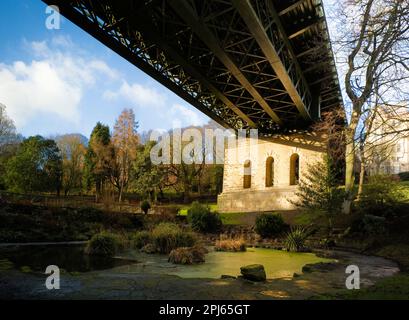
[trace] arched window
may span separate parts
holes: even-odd
[[[274,184],[274,158],[272,157],[268,157],[266,161],[266,167],[265,186],[267,187],[272,187]]]
[[[243,184],[243,188],[251,188],[251,162],[250,160],[246,160],[244,164],[244,173]]]
[[[297,185],[299,182],[299,155],[297,154],[293,154],[290,158],[290,185]]]

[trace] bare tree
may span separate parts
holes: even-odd
[[[8,143],[16,140],[16,128],[12,119],[7,115],[6,110],[6,106],[0,104],[0,148]]]
[[[355,196],[354,191],[354,168],[359,137],[359,131],[365,120],[365,115],[376,105],[372,102],[376,91],[379,95],[381,104],[397,103],[406,97],[407,80],[409,79],[409,4],[408,0],[351,0],[342,2],[340,14],[340,24],[345,33],[339,37],[338,46],[346,57],[344,62],[345,72],[344,85],[348,100],[346,106],[350,117],[345,130],[345,186],[346,196],[343,206],[344,213],[349,213],[351,209],[351,203]]]
[[[362,191],[363,179],[363,172],[368,168],[372,169],[372,173],[379,174],[381,165],[384,164],[386,165],[392,162],[392,159],[396,152],[396,147],[401,141],[409,136],[409,111],[407,106],[391,106],[379,105],[374,108],[369,118],[372,118],[370,125],[365,130],[365,138],[362,155],[361,156],[361,164],[360,181],[358,195],[359,196]]]

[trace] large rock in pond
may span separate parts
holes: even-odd
[[[266,279],[266,275],[265,270],[263,265],[259,264],[252,264],[254,265],[250,265],[244,266],[240,268],[241,272],[241,273],[245,279],[253,281],[265,281]]]

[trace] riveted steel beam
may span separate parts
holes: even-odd
[[[284,15],[295,9],[304,3],[308,1],[309,0],[300,0],[298,1],[286,8],[280,11],[278,14],[280,16]]]
[[[249,0],[233,0],[233,4],[245,22],[250,31],[253,35],[278,77],[287,91],[292,100],[304,119],[311,119],[308,108],[310,108],[305,103],[293,80],[288,73],[286,68],[278,53],[265,30]],[[300,79],[293,79],[296,81],[303,81],[301,72],[297,72]],[[297,64],[297,61],[293,62]]]
[[[144,34],[149,36],[149,38],[154,40],[156,44],[170,56],[174,59],[174,61],[184,68],[188,73],[196,79],[203,85],[206,87],[219,99],[229,108],[252,128],[256,128],[258,126],[243,112],[215,86],[199,71],[190,63],[184,58],[182,54],[175,49],[164,39],[158,34],[160,33],[154,31],[150,28],[143,26],[149,26],[149,24],[141,24],[140,28]],[[139,15],[139,19],[143,20],[149,18],[145,16]]]
[[[269,105],[258,91],[250,82],[235,63],[221,47],[217,38],[198,16],[190,5],[187,0],[173,0],[168,3],[183,21],[191,27],[194,32],[206,45],[240,83],[258,103],[271,118],[279,125],[283,125],[282,121]]]

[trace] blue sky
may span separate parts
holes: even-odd
[[[45,12],[46,6],[39,0],[1,0],[0,5],[0,103],[6,105],[7,114],[14,120],[19,132],[26,136],[37,134],[47,136],[66,133],[82,133],[88,137],[97,120],[112,126],[116,118],[123,108],[132,107],[140,124],[140,131],[152,129],[169,129],[176,125],[201,125],[210,119],[110,50],[66,19],[62,18],[60,30],[49,30],[44,26],[47,16]]]
[[[113,126],[116,118],[124,108],[133,108],[140,125],[140,131],[152,129],[169,129],[176,126],[200,125],[206,123],[209,118],[106,47],[66,19],[62,17],[60,30],[48,30],[45,25],[47,17],[45,4],[39,0],[0,0],[0,104],[6,105],[6,111],[14,121],[19,132],[26,136],[37,134],[48,136],[67,133],[81,133],[88,136],[97,121]],[[333,9],[337,0],[324,0],[329,26],[333,37],[337,32]]]

